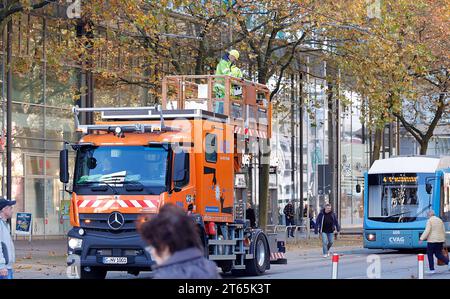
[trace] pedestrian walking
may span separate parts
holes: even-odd
[[[215,279],[220,278],[216,264],[208,260],[204,256],[203,247],[201,243],[201,239],[196,225],[193,219],[187,215],[181,208],[171,204],[167,204],[162,207],[157,215],[140,227],[140,232],[143,238],[149,245],[150,254],[157,265],[154,269],[154,278],[171,279]]]
[[[323,258],[330,256],[330,250],[334,242],[334,231],[340,232],[340,226],[338,222],[336,214],[333,212],[330,204],[326,204],[319,214],[316,220],[315,227],[315,234],[320,233],[319,238],[320,236],[322,240]]]
[[[0,263],[0,279],[13,279],[13,265],[15,262],[15,250],[13,242],[11,236],[9,227],[7,223],[8,220],[11,219],[13,212],[13,207],[17,202],[4,199],[0,199]]]
[[[286,225],[287,226],[294,226],[295,224],[294,215],[295,212],[294,207],[292,203],[292,200],[289,200],[283,211],[284,215],[285,215]],[[293,228],[289,229],[288,227],[288,238],[290,237],[294,237],[294,231],[295,229]]]
[[[246,212],[246,219],[250,221],[250,227],[252,228],[256,228],[256,217],[255,212],[250,202],[247,202],[246,207],[247,205]]]
[[[448,257],[443,255],[443,247],[445,243],[445,227],[443,221],[439,217],[435,216],[435,212],[431,209],[428,213],[428,219],[425,230],[420,237],[419,244],[423,244],[423,241],[427,240],[427,253],[429,265],[429,271],[426,271],[426,273],[431,274],[435,274],[434,261],[434,255],[448,266],[448,270],[450,271],[450,266]]]

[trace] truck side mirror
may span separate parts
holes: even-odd
[[[356,186],[356,193],[361,193],[361,186],[362,185],[358,184]]]
[[[430,183],[426,183],[426,192],[429,194],[431,194],[432,190],[432,185]]]
[[[189,157],[187,153],[185,152],[175,153],[174,163],[173,174],[173,180],[175,183],[179,182],[183,182],[186,180],[189,169]]]
[[[69,181],[68,161],[68,150],[66,149],[64,149],[60,151],[60,181],[65,184],[67,184]]]

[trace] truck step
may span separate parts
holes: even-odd
[[[229,227],[242,228],[243,228],[243,224],[240,224],[234,223],[232,224],[228,224]]]
[[[209,255],[208,259],[211,260],[234,260],[236,259],[236,255],[232,254],[234,255]]]
[[[208,240],[208,245],[236,245],[236,241],[234,240]]]
[[[245,270],[246,269],[245,265],[235,265],[234,264],[233,269],[240,270]]]

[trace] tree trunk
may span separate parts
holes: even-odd
[[[198,49],[195,65],[195,75],[204,75],[204,59],[206,50],[204,46],[204,40],[201,40],[199,46],[199,51]]]
[[[328,115],[328,163],[330,171],[331,180],[330,181],[330,187],[331,193],[329,193],[329,202],[332,206],[335,211],[337,211],[336,192],[336,165],[335,144],[336,140],[335,135],[335,130],[336,126],[334,108],[333,98],[334,94],[333,86],[333,82],[327,81],[327,85],[328,93],[327,97]],[[325,186],[324,191],[325,193],[326,188]]]
[[[270,139],[259,139],[260,145],[259,150],[263,152],[259,156],[261,157],[259,163],[260,164],[259,171],[259,224],[260,228],[265,229],[268,222],[269,185],[270,155]],[[259,64],[258,71],[258,82],[262,84],[266,84],[266,80],[267,68],[262,67]]]
[[[424,137],[420,143],[420,155],[426,155],[429,143],[429,140],[431,139],[425,139]]]
[[[259,222],[260,228],[265,229],[268,223],[268,218],[269,194],[268,190],[269,180],[269,172],[270,164],[269,166],[270,155],[270,151],[261,154],[260,164],[259,183]],[[266,145],[270,146],[270,142],[268,139]]]
[[[375,160],[378,160],[380,156],[381,144],[382,139],[383,135],[383,129],[381,128],[376,128],[375,133],[374,140],[374,144],[373,151],[371,159],[371,165],[373,164]]]

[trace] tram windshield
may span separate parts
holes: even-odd
[[[431,208],[431,202],[432,194],[428,194],[425,187],[427,178],[429,178],[431,174],[424,174],[409,173],[405,174],[369,174],[368,211],[368,218],[371,220],[386,222],[412,222],[426,219],[427,213]]]

